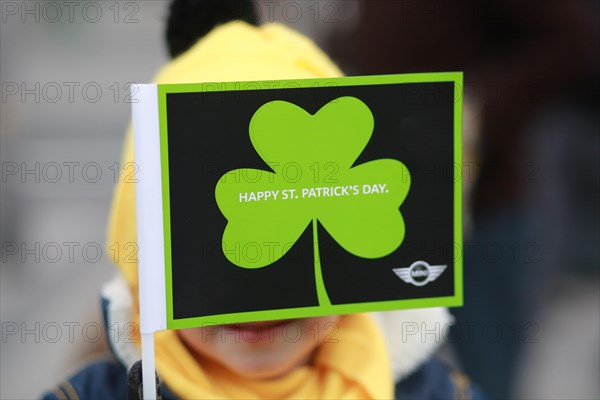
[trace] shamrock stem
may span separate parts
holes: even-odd
[[[313,232],[314,254],[314,261],[315,277],[318,300],[320,306],[331,305],[325,286],[322,273],[321,266],[319,251],[318,230],[317,220],[316,217],[313,221]]]

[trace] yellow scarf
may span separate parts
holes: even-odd
[[[393,382],[390,363],[384,340],[375,323],[368,315],[344,315],[339,322],[339,330],[336,335],[337,343],[324,343],[319,347],[311,365],[298,368],[284,377],[269,381],[244,379],[211,362],[199,364],[173,330],[156,333],[156,360],[159,376],[174,393],[182,398],[226,399],[233,398],[256,399],[260,398],[335,399],[393,399]],[[239,22],[231,22],[215,29],[190,49],[162,69],[154,81],[160,83],[209,82],[327,77],[342,76],[341,72],[314,43],[303,36],[279,24],[268,24],[258,28]],[[122,246],[136,241],[135,216],[135,192],[133,184],[122,182],[117,186],[113,203],[108,236],[109,246],[116,244]],[[136,301],[134,305],[134,319],[139,320],[137,301],[137,265],[118,260],[117,265],[127,280]],[[130,129],[126,136],[123,164],[133,161],[132,135]]]
[[[187,399],[393,399],[393,388],[390,364],[385,343],[375,323],[369,315],[365,314],[344,315],[339,322],[339,330],[335,336],[337,343],[323,343],[318,349],[312,365],[299,367],[287,375],[273,380],[250,380],[239,376],[212,361],[199,364],[174,331],[164,331],[156,334],[156,347],[157,369],[159,376],[177,396]]]

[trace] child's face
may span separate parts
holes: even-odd
[[[300,319],[272,321],[256,323],[235,324],[178,330],[178,334],[184,343],[194,352],[197,357],[213,360],[242,376],[263,379],[270,379],[285,375],[297,367],[309,364],[314,351],[326,338],[335,340],[334,334],[337,330],[337,323],[340,316],[329,316]]]

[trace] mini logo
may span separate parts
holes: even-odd
[[[406,268],[396,268],[392,270],[397,276],[407,283],[417,286],[423,286],[435,280],[444,272],[447,267],[446,265],[430,265],[424,261],[416,261]]]

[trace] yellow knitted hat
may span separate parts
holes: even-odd
[[[243,22],[234,21],[223,25],[215,29],[191,48],[163,68],[154,79],[154,83],[185,83],[293,79],[331,77],[338,77],[343,74],[312,41],[280,24],[268,24],[261,27],[255,27]],[[108,230],[108,246],[116,245],[121,249],[136,242],[135,195],[135,184],[128,182],[120,182],[116,188]],[[137,296],[137,265],[121,258],[116,260],[118,266],[130,285],[133,293]],[[134,161],[133,152],[133,136],[130,127],[126,134],[123,158],[123,164]]]

